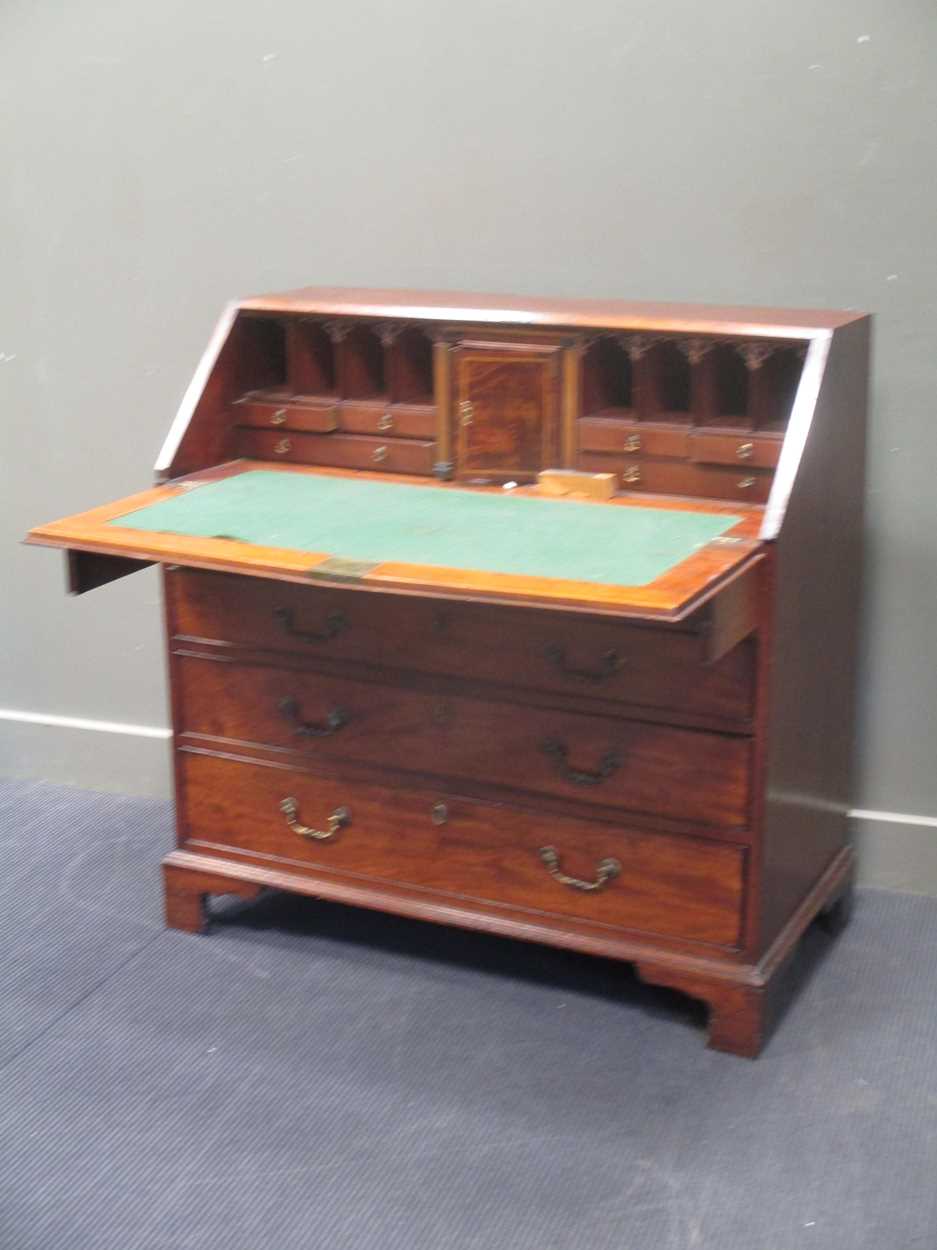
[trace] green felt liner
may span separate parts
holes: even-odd
[[[197,537],[221,537],[263,546],[326,553],[348,560],[403,563],[633,587],[647,585],[740,521],[737,516],[645,507],[625,507],[526,496],[504,492],[493,493],[324,476],[254,470],[204,485],[107,522],[124,528]]]

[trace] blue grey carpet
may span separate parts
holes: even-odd
[[[764,1056],[754,1064],[705,1050],[699,1011],[679,996],[641,986],[623,968],[583,957],[284,896],[224,907],[209,938],[162,931],[157,865],[172,836],[168,804],[11,781],[0,786],[0,830],[5,861],[0,872],[0,1244],[4,1250],[673,1250],[932,1250],[937,1244],[937,900],[864,891],[851,926],[838,940],[812,930],[799,957],[800,990]]]

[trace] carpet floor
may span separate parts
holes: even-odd
[[[284,896],[221,906],[210,937],[193,937],[161,928],[158,861],[172,840],[169,804],[26,782],[0,783],[0,1013],[0,1245],[5,1250],[675,1250],[932,1250],[937,1244],[937,900],[864,890],[850,927],[837,939],[811,929],[798,956],[800,989],[762,1059],[750,1063],[704,1049],[700,1010],[678,995],[640,985],[626,968],[585,957]]]

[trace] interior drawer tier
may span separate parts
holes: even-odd
[[[736,945],[739,938],[746,850],[700,839],[644,833],[612,824],[554,817],[503,804],[480,802],[429,790],[392,789],[321,777],[273,765],[226,759],[184,751],[179,755],[185,845],[219,854],[228,849],[306,870],[421,888],[438,894],[495,903],[619,928],[726,946]],[[559,873],[581,884],[563,883]]]
[[[618,475],[621,489],[656,494],[668,494],[761,504],[767,501],[773,479],[771,471],[741,463],[736,467],[635,456],[609,455],[584,452],[579,455],[578,467],[589,472],[610,472]]]
[[[362,435],[335,433],[330,434],[284,433],[243,427],[240,431],[240,453],[251,458],[318,465],[340,468],[361,469],[408,474],[428,475],[432,473],[435,455],[435,443],[415,439],[372,437]]]
[[[750,739],[598,715],[542,708],[264,665],[236,664],[219,659],[180,655],[175,658],[181,716],[177,729],[186,734],[295,752],[326,769],[343,760],[395,772],[461,779],[483,785],[599,805],[704,826],[739,828],[747,823]]]
[[[665,709],[679,719],[680,715],[708,718],[731,725],[746,725],[753,714],[754,642],[744,641],[714,663],[706,663],[700,634],[625,624],[610,619],[468,604],[443,604],[431,600],[266,582],[258,579],[180,569],[167,575],[175,633],[184,637],[325,659],[443,675],[642,707]]]

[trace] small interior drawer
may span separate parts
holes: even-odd
[[[577,424],[580,449],[586,451],[685,459],[689,453],[689,434],[687,428],[676,425],[671,426],[603,417],[582,418]]]
[[[695,462],[756,468],[774,468],[778,463],[781,445],[781,439],[745,434],[728,434],[694,433],[690,439],[690,458]]]
[[[436,409],[431,405],[343,402],[338,419],[341,429],[350,433],[387,437],[433,439],[436,432]]]
[[[337,405],[326,400],[320,403],[272,402],[253,400],[238,400],[234,408],[235,418],[240,425],[263,429],[267,428],[325,433],[338,429]]]

